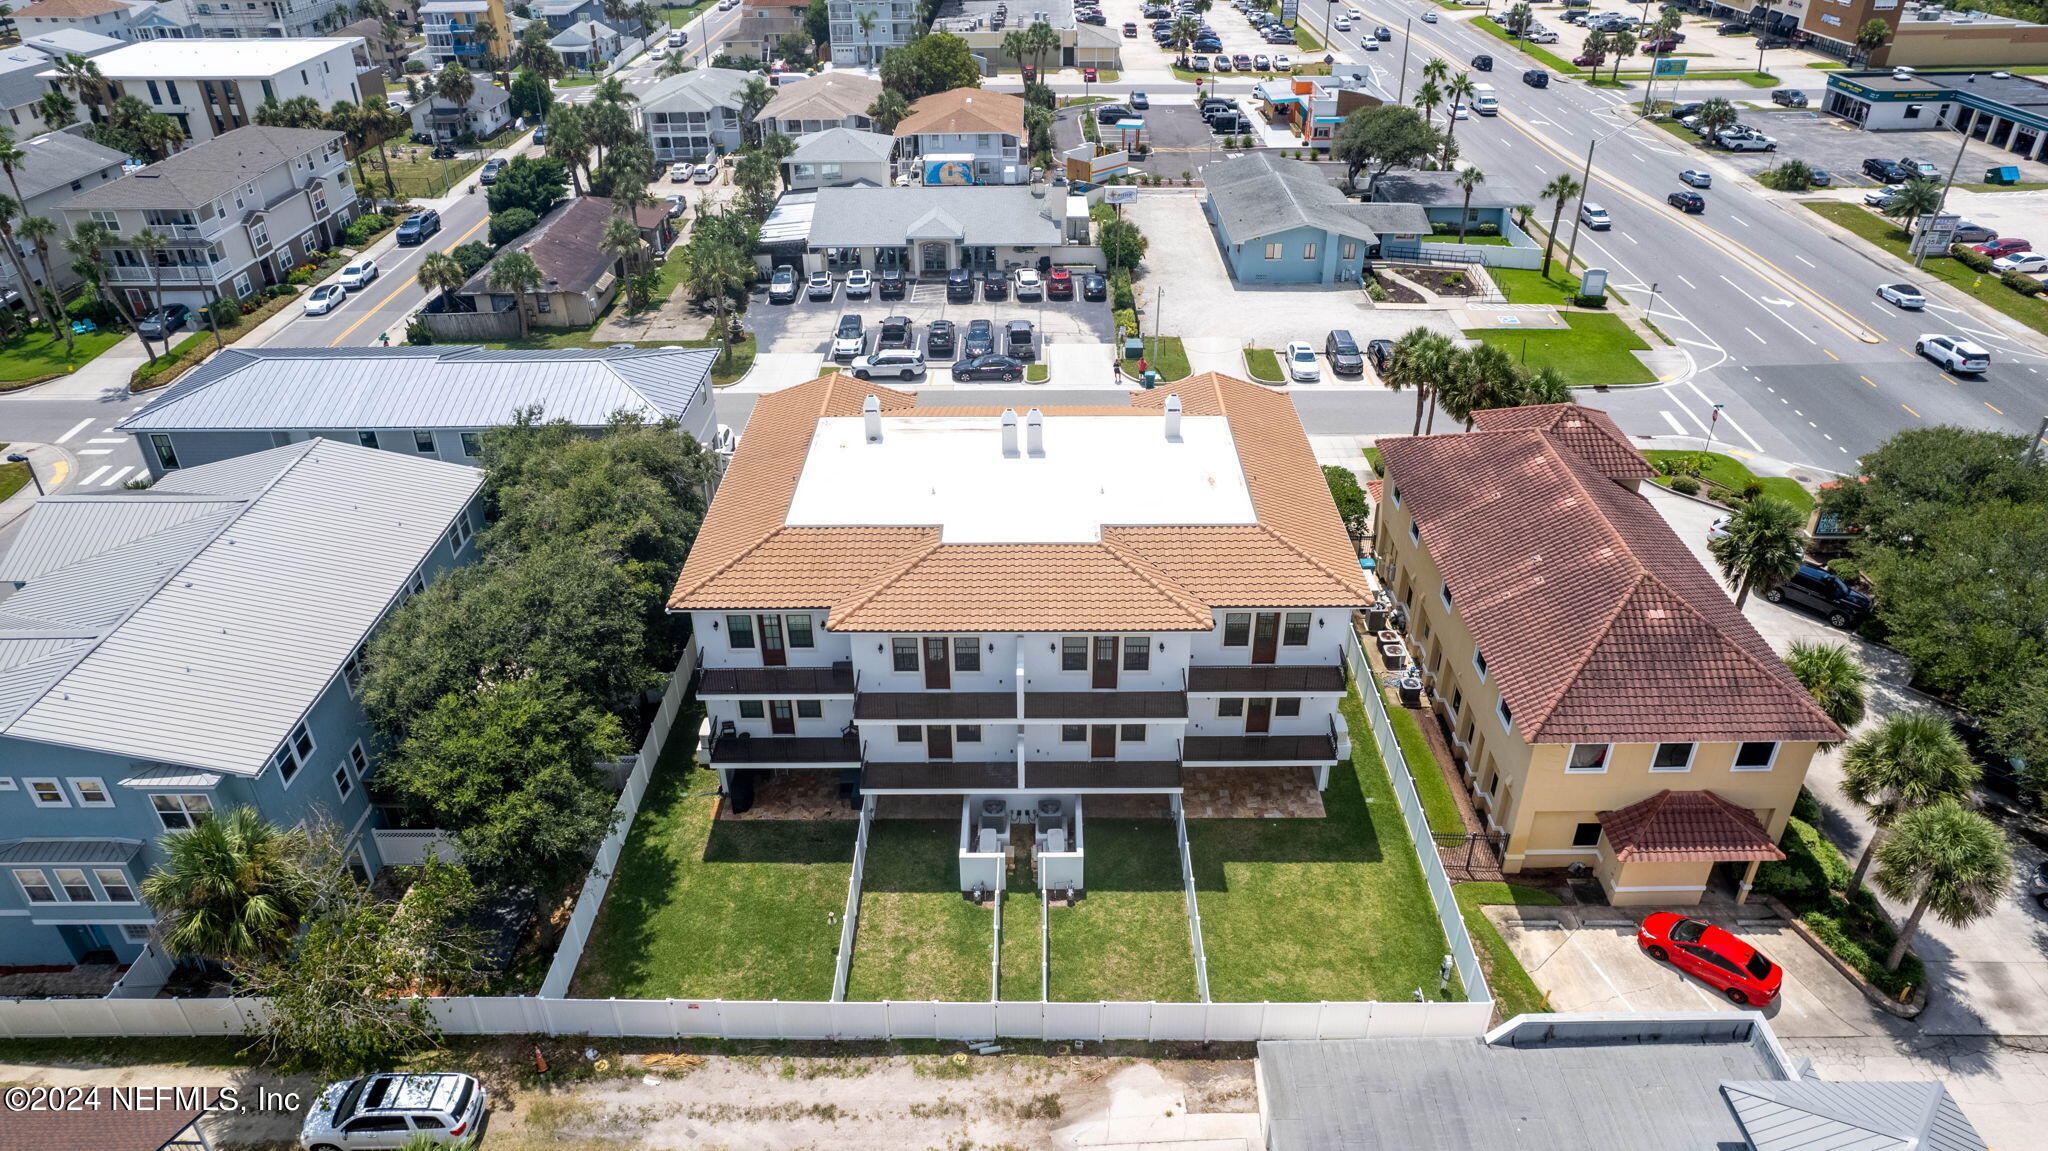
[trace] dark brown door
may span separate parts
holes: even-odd
[[[769,708],[772,735],[794,735],[796,729],[792,703],[788,701],[770,701]]]
[[[1090,730],[1090,756],[1095,759],[1114,759],[1116,751],[1117,731],[1116,725],[1093,725]]]
[[[927,726],[926,731],[927,758],[935,760],[950,760],[953,755],[953,730],[946,726]]]
[[[925,688],[941,690],[950,688],[949,646],[946,637],[928,637],[923,641]]]
[[[778,615],[763,615],[758,618],[761,641],[762,662],[764,666],[784,666],[786,662],[786,650],[782,618]]]
[[[1119,643],[1116,636],[1099,636],[1094,638],[1092,687],[1096,689],[1114,689],[1117,685],[1117,678]]]
[[[1245,730],[1248,734],[1269,732],[1272,707],[1272,699],[1252,699],[1247,702],[1245,717]]]
[[[1273,612],[1256,613],[1254,628],[1251,662],[1255,664],[1270,664],[1276,662],[1281,613]]]

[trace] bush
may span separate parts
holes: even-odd
[[[1137,333],[1138,329],[1135,310],[1127,309],[1119,309],[1114,312],[1114,319],[1120,339]]]
[[[1740,494],[1742,500],[1746,502],[1753,501],[1764,493],[1764,486],[1761,480],[1753,477],[1745,482]]]
[[[1672,479],[1669,486],[1672,490],[1681,494],[1690,496],[1698,494],[1701,488],[1700,481],[1690,476],[1679,476]]]
[[[1889,923],[1878,910],[1874,897],[1866,889],[1854,901],[1833,899],[1824,907],[1804,912],[1798,917],[1818,939],[1871,983],[1888,994],[1897,997],[1909,987],[1925,987],[1925,970],[1919,958],[1909,954],[1896,972],[1886,971],[1884,962],[1897,937]]]
[[[1135,295],[1128,269],[1115,269],[1110,276],[1111,295],[1113,311],[1135,311]]]
[[[232,296],[224,296],[210,303],[204,310],[213,317],[213,322],[224,328],[233,326],[241,319],[244,309],[240,300]]]
[[[1817,827],[1825,820],[1824,812],[1814,795],[1803,786],[1794,801],[1792,818]]]
[[[431,345],[434,341],[433,335],[427,323],[422,315],[415,315],[409,320],[405,332],[405,339],[407,344],[419,346]]]
[[[1979,274],[1992,271],[1992,262],[1990,258],[1983,255],[1967,245],[1957,244],[1951,246],[1949,255]]]
[[[493,254],[491,246],[483,242],[471,241],[452,249],[450,254],[462,268],[466,275],[473,275],[489,262]]]
[[[352,247],[361,248],[369,243],[374,237],[390,227],[392,222],[388,216],[372,213],[360,217],[350,222],[344,232],[344,240]]]
[[[404,66],[404,71],[414,75],[426,73],[430,69],[424,61],[417,59],[408,59]]]
[[[1780,844],[1787,856],[1786,860],[1766,862],[1759,867],[1754,890],[1778,897],[1796,908],[1822,906],[1833,898],[1833,893],[1847,887],[1851,874],[1850,869],[1838,850],[1823,837],[1814,823],[1796,816],[1789,819]]]
[[[493,214],[490,218],[489,232],[491,244],[502,245],[531,229],[537,222],[538,217],[528,209],[515,207]]]
[[[1378,303],[1388,301],[1389,295],[1385,287],[1378,279],[1366,280],[1366,289],[1370,298]]]
[[[2000,279],[2008,288],[2027,296],[2039,295],[2048,289],[2041,281],[2031,276],[2016,271],[2008,270],[2000,274]]]

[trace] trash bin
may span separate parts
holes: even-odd
[[[1159,373],[1155,370],[1146,370],[1142,376],[1142,386],[1147,389],[1155,387],[1159,381]]]

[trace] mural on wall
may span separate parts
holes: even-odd
[[[972,162],[960,160],[932,160],[925,163],[924,183],[928,186],[934,185],[949,186],[970,186],[977,183]]]

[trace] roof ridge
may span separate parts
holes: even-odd
[[[1354,590],[1353,581],[1354,573],[1347,573],[1334,568],[1311,554],[1298,543],[1285,533],[1262,521],[1255,525],[1264,530],[1278,542],[1308,563],[1330,577],[1341,586]]]
[[[1210,626],[1214,624],[1212,610],[1209,604],[1195,596],[1166,573],[1131,549],[1110,539],[1106,533],[1098,545],[1129,569],[1132,573],[1150,584],[1188,611],[1190,617]]]
[[[838,604],[828,607],[828,620],[843,624],[884,590],[909,572],[944,545],[938,531],[934,531],[924,547],[914,549],[870,580],[868,584],[851,592]]]
[[[1544,723],[1577,682],[1580,675],[1595,653],[1599,651],[1631,602],[1641,590],[1649,575],[1638,566],[1637,580],[1634,586],[1616,597],[1609,613],[1591,633],[1589,641],[1579,653],[1578,657],[1558,680],[1559,686],[1549,698],[1537,704],[1525,728],[1531,742],[1540,734]],[[1504,680],[1501,694],[1506,695]]]

